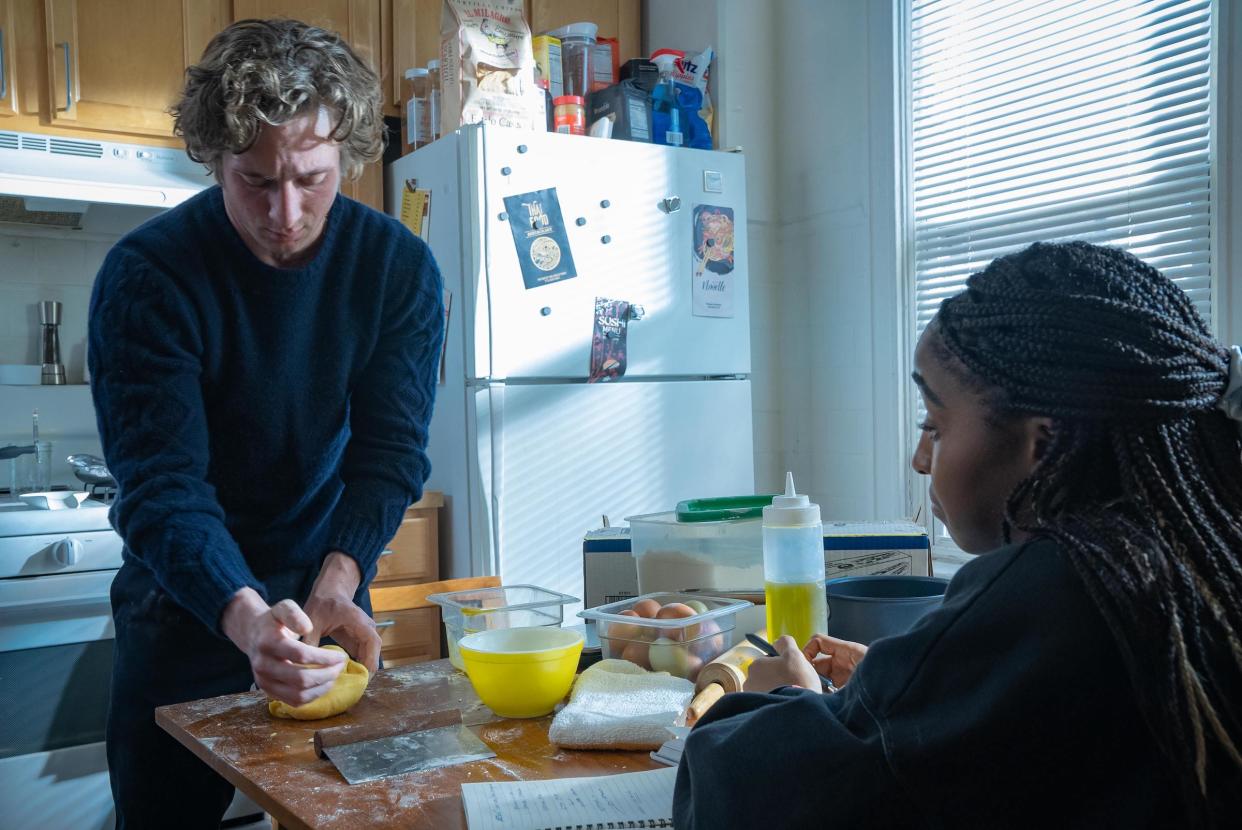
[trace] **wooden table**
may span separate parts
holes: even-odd
[[[463,709],[467,724],[487,716],[467,678],[445,659],[384,670],[375,675],[364,698],[349,713],[327,720],[307,722],[272,718],[267,711],[265,695],[258,691],[157,708],[157,723],[275,818],[278,827],[290,830],[323,830],[329,828],[466,828],[460,785],[466,782],[540,779],[603,774],[658,768],[646,752],[562,751],[546,739],[551,717],[530,720],[498,719],[470,727],[496,754],[495,758],[423,772],[411,773],[350,786],[330,762],[316,757],[311,740],[316,729],[350,723],[371,723],[394,714]]]

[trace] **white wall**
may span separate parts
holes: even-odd
[[[52,299],[63,303],[60,339],[69,387],[0,386],[0,445],[31,443],[32,409],[39,409],[41,438],[53,441],[53,484],[75,483],[64,457],[74,452],[100,454],[96,425],[88,387],[83,382],[88,307],[91,287],[101,262],[115,240],[101,238],[77,239],[68,232],[54,232],[44,235],[28,235],[7,231],[0,235],[0,363],[35,364],[40,363],[38,302]],[[8,469],[0,469],[0,486],[8,486]]]
[[[747,158],[754,398],[756,489],[768,492],[781,486],[785,469],[822,505],[825,517],[843,519],[891,518],[904,514],[902,422],[898,359],[905,346],[899,325],[895,161],[894,29],[892,0],[646,0],[646,47],[698,48],[711,43],[719,52],[714,74],[721,148],[743,146]]]

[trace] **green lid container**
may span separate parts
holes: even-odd
[[[771,504],[775,496],[771,494],[751,495],[684,500],[677,504],[675,513],[678,522],[699,522],[756,519],[762,518],[763,508]]]

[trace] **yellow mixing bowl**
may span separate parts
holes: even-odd
[[[583,635],[574,630],[546,627],[519,627],[478,632],[461,638],[458,647],[468,676],[479,698],[498,716],[514,718],[539,717],[550,713],[570,690],[583,644]]]

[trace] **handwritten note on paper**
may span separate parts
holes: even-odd
[[[462,784],[462,797],[469,830],[554,830],[558,828],[631,827],[671,827],[673,792],[677,769],[669,768],[604,776],[528,781],[473,783]]]

